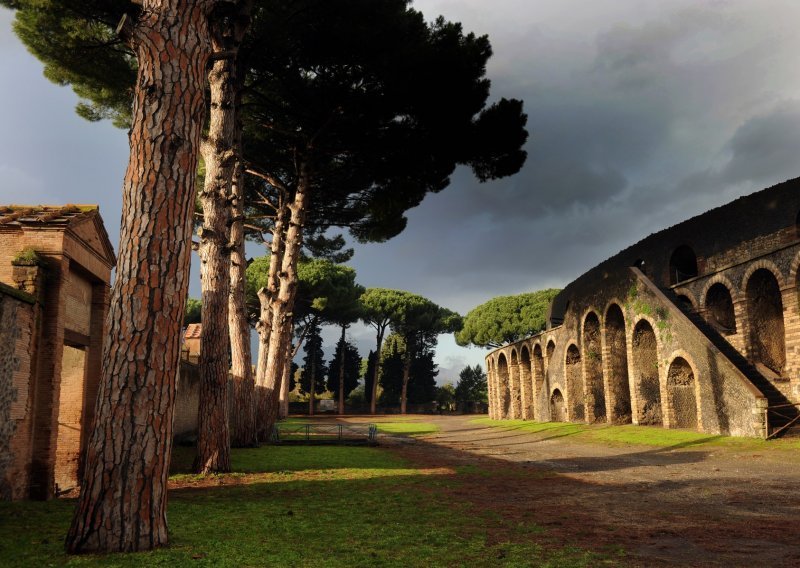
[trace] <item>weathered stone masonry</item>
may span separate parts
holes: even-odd
[[[0,208],[0,433],[0,499],[48,498],[77,485],[83,447],[93,415],[100,370],[110,276],[115,257],[96,206],[33,207],[9,206]],[[24,249],[33,249],[37,257],[34,261],[17,258]]]
[[[743,436],[761,436],[777,430],[798,413],[795,404],[800,403],[800,305],[798,295],[800,276],[800,177],[737,200],[648,237],[583,274],[553,300],[545,332],[493,351],[487,357],[491,417],[584,422],[648,424]]]

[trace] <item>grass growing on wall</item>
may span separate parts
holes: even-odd
[[[781,439],[766,441],[761,439],[732,437],[694,432],[688,430],[670,429],[654,426],[623,425],[619,426],[603,425],[594,425],[578,423],[537,422],[518,420],[494,420],[487,418],[477,418],[470,423],[505,429],[511,429],[557,436],[568,436],[577,441],[587,443],[621,444],[626,445],[644,445],[660,447],[701,447],[705,446],[724,447],[734,450],[751,451],[793,451],[800,450],[800,439]],[[800,462],[800,455],[795,455],[796,459]]]

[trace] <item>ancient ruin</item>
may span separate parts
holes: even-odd
[[[524,419],[623,424],[628,423],[692,429],[707,433],[765,437],[791,430],[800,402],[800,305],[797,298],[800,279],[800,177],[753,194],[649,236],[593,268],[568,285],[551,303],[546,331],[491,352],[486,358],[489,374],[490,416],[495,419]]]
[[[76,487],[82,464],[83,449],[94,412],[94,404],[99,378],[111,272],[115,262],[115,255],[96,205],[66,206],[0,206],[0,499],[48,498]]]

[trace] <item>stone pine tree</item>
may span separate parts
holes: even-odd
[[[440,306],[425,298],[411,293],[406,293],[399,310],[392,319],[391,325],[392,331],[402,337],[405,348],[403,360],[403,380],[400,400],[401,414],[406,414],[408,387],[411,374],[411,365],[414,358],[418,357],[434,348],[437,342],[438,335],[445,333],[454,333],[461,329],[463,319],[458,314]]]
[[[540,291],[510,296],[502,296],[494,298],[468,312],[463,321],[463,327],[456,335],[456,342],[463,346],[472,345],[489,348],[496,348],[539,332],[545,328],[547,312],[552,300],[561,290],[555,289],[546,289]]]
[[[80,1],[76,0],[2,0],[3,5],[17,9],[16,32],[45,66],[45,74],[58,83],[71,84],[80,97],[91,101],[82,103],[78,111],[90,118],[110,117],[123,124],[128,116],[131,154],[123,183],[123,210],[116,277],[111,296],[108,336],[103,354],[103,378],[99,387],[94,430],[89,437],[79,500],[66,542],[68,552],[127,551],[150,549],[167,543],[167,478],[171,447],[175,383],[179,360],[180,332],[188,283],[195,176],[198,152],[206,110],[204,96],[208,64],[213,52],[212,29],[220,7],[231,2],[199,0]],[[108,86],[121,77],[129,79],[127,93]]]
[[[322,378],[328,373],[328,368],[324,360],[324,352],[322,346],[321,327],[317,324],[313,324],[310,330],[308,330],[306,340],[303,349],[306,354],[303,360],[303,367],[301,372],[300,381],[302,390],[309,395],[309,407],[308,414],[312,417],[315,413],[315,402],[316,396],[325,392],[325,382]]]
[[[300,3],[269,2],[253,26],[249,81],[245,89],[248,171],[263,182],[251,203],[261,203],[271,223],[274,278],[269,278],[264,296],[269,305],[258,325],[266,339],[265,370],[257,382],[276,402],[283,368],[287,362],[297,284],[297,265],[305,232],[310,226],[345,227],[359,240],[384,240],[398,234],[405,226],[404,211],[420,203],[427,193],[444,189],[457,164],[469,165],[481,181],[515,174],[524,162],[525,120],[520,101],[504,99],[488,106],[489,86],[484,69],[492,51],[487,38],[464,33],[460,25],[439,19],[430,25],[403,0],[340,0],[306,0]]]
[[[200,148],[204,163],[204,184],[198,191],[198,200],[202,209],[202,221],[197,232],[199,239],[197,250],[200,261],[203,324],[200,355],[200,385],[197,448],[194,469],[196,473],[216,473],[230,471],[230,446],[228,380],[231,329],[229,325],[229,306],[232,277],[231,270],[231,254],[233,247],[231,237],[233,190],[233,178],[241,158],[241,138],[237,104],[240,100],[239,93],[244,82],[244,70],[237,60],[238,51],[249,25],[252,0],[221,3],[216,9],[216,17],[211,20],[212,49],[216,56],[208,71],[209,120]],[[244,361],[240,343],[247,340],[234,334],[237,351],[235,374],[239,394],[250,387],[240,383],[245,380],[250,362]],[[234,319],[235,330],[241,332],[241,323]],[[245,406],[242,410],[245,416],[254,411]],[[237,266],[241,266],[243,258],[238,257]],[[242,434],[242,424],[237,432]]]
[[[342,336],[337,343],[336,349],[328,371],[327,387],[330,392],[336,393],[338,404],[338,411],[340,415],[344,414],[344,402],[350,394],[358,385],[361,363],[361,359],[357,348]]]
[[[391,324],[399,315],[408,293],[400,290],[377,288],[368,288],[361,297],[362,313],[361,318],[364,323],[372,327],[376,333],[375,361],[381,361],[383,341],[387,330]],[[373,364],[367,371],[369,375],[365,382],[366,389],[365,394],[370,403],[370,413],[375,415],[377,407],[377,391],[379,379],[380,364]]]

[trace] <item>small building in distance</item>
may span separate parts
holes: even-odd
[[[739,199],[651,235],[591,269],[566,286],[551,303],[546,331],[491,352],[486,358],[491,418],[649,425],[690,429],[706,433],[759,437],[779,434],[800,426],[800,299],[800,177]]]
[[[82,457],[93,416],[96,395],[101,373],[101,359],[108,309],[111,272],[117,260],[96,205],[34,206],[0,206],[0,499],[46,499],[77,487],[82,465]]]

